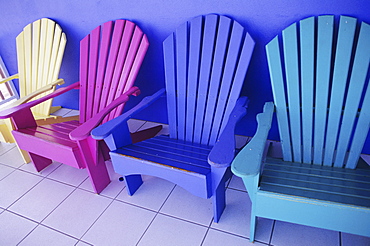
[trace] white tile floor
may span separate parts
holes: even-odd
[[[196,197],[179,187],[167,181],[148,176],[144,177],[144,184],[132,197],[128,196],[123,182],[118,181],[119,175],[114,173],[110,162],[107,162],[112,180],[111,184],[99,195],[93,193],[85,170],[79,170],[55,162],[41,173],[34,172],[32,164],[22,164],[15,144],[0,143],[0,245],[54,245],[75,245],[79,246],[92,245],[154,245],[158,246],[199,245],[209,246],[242,245],[254,245],[248,242],[249,230],[250,201],[240,178],[233,177],[227,185],[227,206],[219,223],[212,223],[212,201]],[[370,239],[343,233],[259,218],[255,245],[336,245],[370,245]],[[134,131],[147,125],[140,121],[132,121],[129,128]]]

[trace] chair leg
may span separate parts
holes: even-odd
[[[256,217],[254,214],[253,209],[252,207],[251,217],[250,226],[250,242],[254,242],[255,238],[256,222],[257,222]]]
[[[134,194],[141,185],[143,183],[141,175],[128,175],[130,176],[125,176],[125,181],[127,189],[128,194],[131,196]]]
[[[214,219],[214,222],[218,223],[221,216],[226,206],[225,187],[225,182],[221,181],[223,182],[220,182],[212,198],[213,200]]]
[[[39,155],[33,153],[29,153],[29,155],[38,173],[44,169],[52,163],[52,160]]]
[[[105,164],[104,160],[101,159],[96,165],[94,163],[87,161],[86,166],[87,164],[86,168],[89,174],[89,177],[95,192],[98,194],[104,190],[109,184],[111,182],[106,165]]]

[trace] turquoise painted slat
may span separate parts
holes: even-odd
[[[102,27],[102,32],[101,45],[99,51],[99,59],[97,67],[97,73],[95,91],[92,112],[93,116],[99,112],[100,102],[102,95],[103,82],[106,69],[110,45],[111,35],[113,28],[113,21],[109,21],[109,22],[104,23]]]
[[[312,150],[313,142],[312,138],[313,126],[313,111],[314,83],[315,45],[314,47],[315,41],[315,18],[311,17],[300,21],[300,51],[301,85],[302,114],[302,123],[303,163],[312,163]]]
[[[205,20],[203,38],[201,60],[200,71],[198,91],[197,100],[195,121],[194,138],[194,142],[200,143],[203,126],[204,115],[205,115],[206,100],[208,96],[209,83],[211,70],[214,51],[214,47],[218,17],[217,15],[209,15],[205,17]]]
[[[80,121],[81,123],[85,122],[86,118],[86,98],[87,90],[88,70],[89,49],[89,43],[90,35],[88,35],[83,39],[81,40],[80,45],[80,100],[79,104],[80,112]]]
[[[193,140],[193,136],[195,119],[195,115],[197,92],[197,87],[199,78],[200,54],[201,50],[202,30],[203,18],[200,16],[195,18],[191,21],[189,26],[190,30],[189,47],[189,67],[188,74],[187,91],[186,128],[186,133],[185,140],[192,142]]]
[[[178,127],[177,125],[178,131],[178,139],[184,140],[185,138],[186,107],[187,93],[187,81],[188,59],[188,23],[185,23],[178,28],[177,28],[175,32],[176,38],[176,61],[177,67],[176,65],[177,85],[177,109]]]
[[[105,73],[103,86],[101,100],[99,108],[99,112],[103,109],[104,109],[107,104],[107,99],[110,91],[110,87],[112,82],[113,74],[115,70],[118,55],[118,51],[121,43],[121,40],[126,21],[124,20],[116,20],[114,24],[114,26],[111,43],[110,48],[107,65],[106,71]]]
[[[290,133],[288,127],[289,126],[284,88],[282,69],[281,58],[280,54],[278,37],[276,37],[266,45],[266,51],[268,62],[271,83],[272,87],[275,106],[277,118],[279,123],[278,125],[281,142],[283,154],[284,161],[292,161],[292,157],[291,142]]]
[[[346,152],[347,153],[351,135],[354,124],[359,107],[360,100],[363,92],[367,74],[369,68],[370,54],[370,29],[368,24],[362,24],[357,44],[356,52],[355,56],[350,80],[350,84],[348,88],[347,98],[344,111],[338,143],[337,153],[335,159],[334,166],[341,167],[344,165]],[[347,165],[354,167],[356,166],[357,160],[356,163],[347,163]],[[353,146],[363,146],[361,145],[357,145],[356,141],[353,141]],[[352,151],[360,153],[361,149],[359,151],[354,149]],[[366,133],[366,128],[362,130]]]
[[[163,43],[164,62],[165,72],[166,93],[167,95],[167,106],[169,126],[170,136],[172,138],[177,138],[177,120],[176,116],[177,114],[176,110],[177,106],[176,97],[176,76],[175,72],[176,66],[175,61],[175,57],[174,52],[175,54],[174,39],[174,34],[171,34]]]
[[[296,24],[294,24],[282,31],[283,41],[286,82],[287,88],[288,108],[289,120],[290,126],[292,147],[293,153],[293,160],[297,162],[302,162],[301,137],[301,132],[300,95],[298,65],[298,47],[297,28]]]
[[[238,99],[237,99],[240,94],[241,89],[244,82],[247,70],[253,51],[255,42],[247,32],[244,41],[243,46],[235,73],[233,83],[229,94],[229,98],[224,115],[230,115]],[[211,136],[211,144],[220,136],[221,131],[225,129],[227,122],[227,120],[225,116],[219,129],[219,133],[216,138],[216,139],[212,138],[216,134]],[[235,28],[237,25],[239,29],[241,25],[235,23]],[[216,131],[213,132],[216,133]]]
[[[231,94],[231,85],[239,83],[239,79],[234,81],[238,63],[239,56],[241,61],[249,64],[249,60],[244,60],[244,55],[240,55],[240,50],[242,45],[244,28],[238,23],[233,21],[230,33],[229,42],[229,49],[227,52],[225,64],[223,70],[221,86],[219,92],[218,100],[212,127],[209,143],[211,146],[215,143],[220,133],[224,128],[222,124],[227,106],[228,100],[232,100],[231,104],[236,105]],[[245,46],[243,50],[249,48],[246,48],[250,46]],[[246,39],[249,37],[247,35]],[[253,49],[253,44],[251,46]],[[250,43],[247,44],[250,45]]]
[[[96,83],[97,68],[99,55],[100,38],[100,34],[101,26],[99,26],[93,30],[90,35],[90,41],[89,60],[87,88],[86,103],[86,120],[90,119],[93,115],[92,114],[94,95]]]
[[[314,156],[313,163],[321,165],[323,162],[323,155],[324,143],[327,119],[329,82],[331,74],[330,73],[332,53],[332,49],[334,21],[334,16],[318,16],[317,35],[317,42],[316,85],[315,108],[314,135]]]
[[[370,84],[369,82],[367,89],[362,106],[363,109],[360,114],[352,142],[346,166],[348,168],[356,168],[357,163],[359,159],[363,146],[367,136],[368,135],[363,133],[369,132],[370,126],[370,115],[367,110],[370,108]]]
[[[338,131],[342,110],[344,97],[348,75],[350,61],[352,50],[356,24],[356,19],[349,17],[341,16],[340,20],[338,38],[337,43],[332,86],[332,91],[330,101],[328,120],[327,132],[325,146],[324,163],[322,164],[329,166],[333,164],[334,152],[338,136]]]
[[[216,107],[218,107],[218,98],[221,85],[221,77],[224,70],[225,60],[229,35],[230,35],[231,19],[221,16],[219,20],[217,31],[217,36],[216,41],[210,81],[209,92],[207,99],[205,115],[201,140],[201,144],[208,144],[211,134],[212,127],[214,122],[215,112]]]

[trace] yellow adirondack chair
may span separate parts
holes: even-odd
[[[59,25],[47,18],[42,18],[32,23],[28,24],[16,38],[18,69],[18,74],[8,77],[0,81],[1,84],[14,79],[19,79],[19,83],[20,99],[6,106],[6,108],[13,107],[38,98],[54,91],[56,86],[64,83],[64,79],[58,79],[61,64],[66,43],[66,37]],[[32,112],[37,120],[37,124],[41,125],[72,120],[79,116],[65,117],[56,116],[50,115],[61,107],[52,107],[52,101],[51,99],[43,103],[32,108]],[[3,137],[6,142],[15,142],[11,132],[14,129],[10,120],[5,119],[2,127],[0,127]],[[23,157],[26,162],[30,161],[27,153],[22,153]]]

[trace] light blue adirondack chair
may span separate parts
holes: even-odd
[[[338,24],[334,16],[320,16],[305,19],[288,27],[283,31],[281,40],[277,35],[266,47],[267,55],[274,99],[274,103],[266,102],[263,113],[257,116],[258,128],[254,137],[239,153],[232,164],[232,171],[243,179],[252,203],[250,234],[250,241],[254,240],[257,216],[344,232],[370,237],[370,167],[359,158],[370,126],[370,90],[368,80],[370,53],[370,26],[362,22],[360,27],[355,18],[341,16]],[[283,159],[270,158],[263,155],[274,109],[277,117],[283,155]]]
[[[164,94],[164,89],[146,99],[134,108],[116,119],[97,128],[91,133],[96,140],[104,138],[111,151],[110,153],[115,172],[123,175],[129,195],[133,195],[142,183],[141,174],[156,176],[170,181],[184,188],[193,194],[205,198],[213,197],[214,211],[214,221],[218,221],[225,206],[225,181],[231,176],[230,166],[234,156],[235,147],[234,128],[239,119],[245,115],[248,101],[246,97],[238,99],[245,77],[254,46],[254,41],[241,25],[227,17],[212,14],[195,18],[179,27],[163,43],[165,66],[167,106],[170,136],[160,136],[135,144],[131,144],[127,131],[127,120],[135,113],[148,106],[155,100]]]

